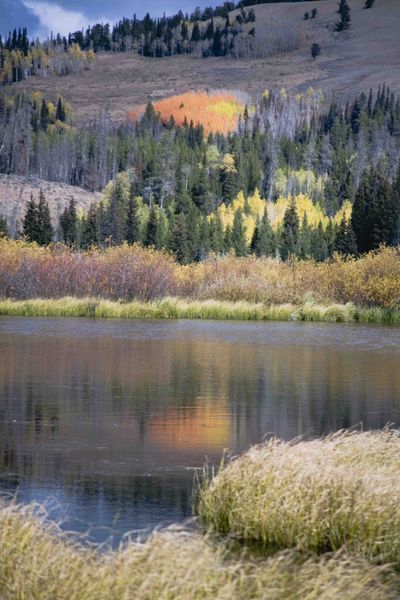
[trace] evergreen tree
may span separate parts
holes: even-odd
[[[42,102],[40,116],[40,124],[42,129],[46,131],[49,123],[49,112],[47,104],[45,100],[43,98]]]
[[[281,234],[280,247],[280,255],[282,260],[287,260],[290,255],[297,254],[298,250],[299,232],[299,221],[295,204],[293,200],[285,212]]]
[[[53,238],[53,228],[51,222],[49,207],[42,190],[41,189],[39,194],[38,213],[39,240],[37,240],[40,245],[47,245],[51,243]]]
[[[61,97],[59,97],[57,105],[56,114],[56,120],[58,120],[61,122],[65,122],[66,118],[65,111],[62,101]]]
[[[99,225],[99,220],[97,208],[93,202],[90,207],[88,212],[86,216],[83,220],[82,227],[81,242],[81,246],[85,249],[93,247],[98,245],[100,240]]]
[[[351,225],[356,237],[357,244],[357,248],[360,253],[366,252],[372,249],[373,245],[372,233],[373,225],[373,217],[370,202],[372,194],[371,189],[372,173],[369,171],[365,171],[362,176],[359,187],[356,193],[352,210]]]
[[[126,224],[127,218],[126,199],[126,195],[121,177],[117,177],[113,185],[113,186],[109,202],[108,211],[109,241],[112,243],[117,245],[122,243],[126,236]]]
[[[129,245],[140,242],[140,224],[138,216],[138,204],[136,198],[131,198],[128,203],[126,225],[126,240]]]
[[[319,44],[317,43],[313,43],[311,47],[311,55],[314,60],[321,54],[321,48]]]
[[[196,21],[193,27],[192,31],[191,40],[192,42],[196,42],[200,41],[201,37],[201,35],[199,25],[197,21]]]
[[[358,252],[363,253],[377,248],[382,244],[392,244],[395,240],[399,214],[397,198],[385,175],[383,165],[378,165],[377,169],[371,169],[363,174],[353,207],[351,224],[356,237]]]
[[[39,219],[38,208],[33,198],[32,193],[30,199],[28,203],[23,222],[23,232],[24,236],[28,241],[33,242],[38,242],[40,238]]]
[[[237,209],[234,215],[234,218],[232,230],[232,247],[236,255],[240,257],[246,256],[248,252],[246,238],[245,229],[243,219],[243,214],[241,209]]]
[[[4,238],[9,236],[8,231],[7,222],[4,216],[0,214],[0,238]]]
[[[229,253],[233,248],[233,240],[232,227],[229,225],[226,226],[224,237],[224,251],[225,253]]]
[[[334,251],[345,256],[354,255],[357,253],[357,241],[353,230],[352,229],[351,224],[344,215],[337,230],[334,242]]]
[[[340,20],[336,24],[336,31],[340,32],[346,30],[350,27],[350,19],[351,21],[350,12],[350,8],[346,0],[339,0],[339,7],[338,12],[340,16]]]
[[[152,246],[158,249],[159,237],[159,230],[158,232],[159,225],[158,214],[155,206],[153,205],[150,211],[146,229],[144,240],[144,246]]]
[[[325,261],[328,257],[328,248],[322,224],[320,221],[317,228],[314,228],[311,233],[311,254],[313,259],[319,262]]]
[[[179,213],[175,218],[170,240],[170,249],[175,255],[178,262],[182,264],[189,264],[191,261],[191,254],[188,239],[188,234],[186,221],[184,213]]]
[[[73,246],[77,243],[78,223],[75,199],[71,198],[68,206],[66,206],[63,212],[60,217],[60,227],[61,239],[66,245]]]
[[[308,224],[307,214],[305,212],[304,214],[301,229],[299,236],[298,251],[299,256],[304,259],[311,257],[311,232],[310,228]]]
[[[222,254],[226,250],[224,236],[223,226],[219,212],[217,212],[215,216],[210,220],[210,247],[213,252],[217,254]],[[231,245],[230,243],[228,250],[230,249]]]
[[[272,229],[268,215],[267,209],[265,209],[261,222],[258,218],[251,242],[251,251],[258,256],[276,256],[276,242],[274,233]]]

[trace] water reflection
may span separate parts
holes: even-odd
[[[366,429],[400,421],[400,329],[337,325],[183,322],[148,322],[36,319],[0,319],[0,489],[18,493],[20,501],[55,499],[57,515],[65,513],[68,525],[80,530],[94,524],[93,539],[104,539],[103,526],[110,527],[117,537],[127,531],[180,520],[189,516],[194,467],[201,467],[206,459],[216,464],[225,448],[237,453],[271,433],[289,439],[301,434],[317,435],[361,422]]]

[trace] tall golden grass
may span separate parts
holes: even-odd
[[[177,526],[154,533],[143,543],[127,542],[115,551],[101,551],[72,538],[47,520],[44,510],[36,506],[21,507],[13,503],[0,503],[0,598],[6,600],[183,600],[396,600],[400,592],[399,559],[399,497],[398,468],[400,456],[400,437],[397,432],[383,432],[338,434],[323,440],[288,444],[275,440],[252,449],[242,457],[232,462],[200,490],[199,513],[204,526],[242,542],[255,544],[270,555],[234,549],[228,539],[187,531]],[[377,565],[378,559],[392,564]]]
[[[273,259],[223,257],[212,257],[203,262],[184,266],[178,264],[166,253],[135,246],[122,246],[84,252],[77,252],[60,245],[44,248],[18,241],[0,240],[0,298],[19,300],[37,299],[84,298],[98,298],[122,302],[150,302],[172,297],[181,299],[181,311],[199,318],[205,304],[183,308],[185,301],[211,301],[205,313],[216,312],[217,303],[234,303],[238,302],[263,305],[263,317],[258,306],[246,308],[259,318],[272,318],[280,313],[292,318],[307,320],[319,320],[325,314],[324,320],[397,321],[400,307],[400,250],[396,248],[385,248],[357,259],[346,260],[337,256],[327,263],[316,263],[312,261],[294,261],[286,263]],[[220,312],[227,312],[226,306]]]
[[[309,442],[286,443],[275,439],[251,449],[242,457],[229,463],[211,483],[205,483],[199,494],[198,512],[204,527],[260,549],[267,554],[290,548],[305,552],[309,551],[319,554],[344,549],[372,561],[390,562],[400,569],[400,432],[387,430],[380,432],[346,432]]]
[[[0,510],[0,586],[2,600],[250,600],[360,600],[394,600],[398,598],[398,579],[389,569],[370,565],[364,560],[344,554],[319,559],[292,552],[284,552],[265,560],[254,560],[230,556],[222,544],[213,543],[197,534],[177,530],[155,533],[146,543],[132,543],[119,551],[103,553],[71,542],[65,535],[39,518],[32,510],[8,506]]]

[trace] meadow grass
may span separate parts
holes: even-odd
[[[257,559],[229,554],[223,543],[214,542],[196,532],[189,532],[175,528],[155,533],[144,543],[130,542],[118,550],[102,552],[74,541],[52,524],[45,522],[41,510],[34,507],[18,507],[14,504],[2,504],[0,508],[0,597],[4,600],[256,600],[359,600],[394,600],[398,597],[399,585],[398,576],[387,567],[372,566],[363,559],[342,554],[322,557],[302,555],[297,552],[284,552],[267,559]]]
[[[400,324],[400,311],[377,308],[356,308],[352,303],[323,305],[308,301],[300,305],[290,304],[272,305],[268,306],[261,303],[253,303],[245,301],[191,300],[170,297],[146,302],[140,301],[124,302],[93,298],[81,298],[68,297],[57,299],[38,299],[20,300],[6,299],[0,300],[0,316],[59,317],[125,318],[130,319],[195,319],[218,320],[285,321],[330,322],[352,322],[394,324]]]
[[[200,490],[197,508],[201,523],[205,529],[227,536],[244,544],[255,547],[265,554],[292,548],[305,552],[309,551],[319,554],[344,549],[372,561],[393,563],[400,571],[400,432],[386,430],[382,432],[344,432],[314,441],[287,443],[274,439],[251,449],[242,457],[232,461],[210,482],[205,481]]]

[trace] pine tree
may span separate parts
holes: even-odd
[[[192,42],[196,42],[200,41],[201,37],[201,35],[199,25],[197,21],[196,21],[193,27],[192,31],[191,40]]]
[[[9,234],[8,233],[7,221],[6,220],[4,216],[0,214],[0,239],[3,238],[7,238]]]
[[[313,229],[311,233],[311,254],[313,259],[319,262],[325,261],[328,257],[328,248],[322,224],[320,221],[317,228]]]
[[[81,246],[85,249],[93,247],[98,245],[100,241],[99,224],[99,219],[96,204],[92,203],[87,214],[83,221],[82,227],[81,242]]]
[[[304,259],[311,257],[311,232],[310,228],[308,224],[307,214],[305,212],[304,214],[301,229],[299,236],[298,251],[299,256]]]
[[[345,256],[354,255],[357,253],[357,243],[355,235],[350,223],[344,215],[337,230],[334,243],[334,251]]]
[[[297,254],[298,250],[299,226],[299,221],[295,204],[293,200],[285,212],[281,234],[280,247],[280,255],[282,260],[287,260],[292,255]]]
[[[30,199],[28,203],[23,222],[23,232],[24,236],[28,241],[33,242],[38,242],[40,237],[39,226],[39,221],[38,208],[33,198],[32,193]]]
[[[158,228],[159,224],[157,211],[155,206],[153,205],[150,211],[146,229],[144,240],[144,246],[152,246],[156,248],[158,247],[159,238],[158,233]]]
[[[188,234],[186,220],[184,214],[181,213],[175,216],[174,223],[169,245],[170,250],[174,253],[178,262],[182,264],[189,264],[191,261],[191,255],[188,240]]]
[[[350,8],[346,0],[339,0],[339,7],[338,12],[340,16],[340,20],[336,24],[336,31],[340,32],[346,30],[350,27],[350,19],[351,21],[350,12]]]
[[[224,251],[225,253],[229,253],[233,248],[233,240],[232,227],[229,225],[226,226],[224,237]]]
[[[276,242],[274,233],[272,229],[268,215],[267,209],[265,209],[264,214],[261,220],[257,220],[251,243],[251,251],[258,256],[276,256]]]
[[[77,240],[78,224],[75,199],[71,198],[68,206],[64,210],[60,218],[60,226],[61,240],[66,244],[70,246],[76,245]]]
[[[311,55],[314,60],[321,54],[321,48],[319,44],[317,43],[313,43],[311,47]]]
[[[241,209],[237,209],[234,215],[234,218],[232,230],[232,247],[236,255],[240,257],[246,256],[248,252],[246,239],[245,230],[243,219],[243,214]]]
[[[370,203],[372,194],[371,182],[372,180],[372,174],[369,170],[363,173],[360,184],[355,196],[355,200],[353,204],[351,220],[351,225],[356,237],[358,252],[362,253],[371,250],[373,246],[372,234],[373,224],[373,217]]]
[[[39,195],[38,212],[38,216],[39,238],[38,243],[45,246],[51,243],[53,238],[53,228],[51,222],[49,207],[42,190],[41,189]]]
[[[41,128],[46,131],[49,123],[49,112],[48,107],[45,100],[43,98],[42,102],[40,114],[40,122]]]
[[[140,224],[138,216],[138,204],[136,198],[131,198],[128,203],[126,225],[126,240],[129,245],[140,242]]]
[[[59,97],[57,105],[56,114],[56,120],[58,120],[61,122],[65,122],[66,118],[65,111],[61,97]]]
[[[215,216],[210,220],[210,247],[213,252],[217,254],[222,254],[225,250],[225,244],[223,226],[219,212],[217,212]],[[231,243],[228,249],[231,247]]]

